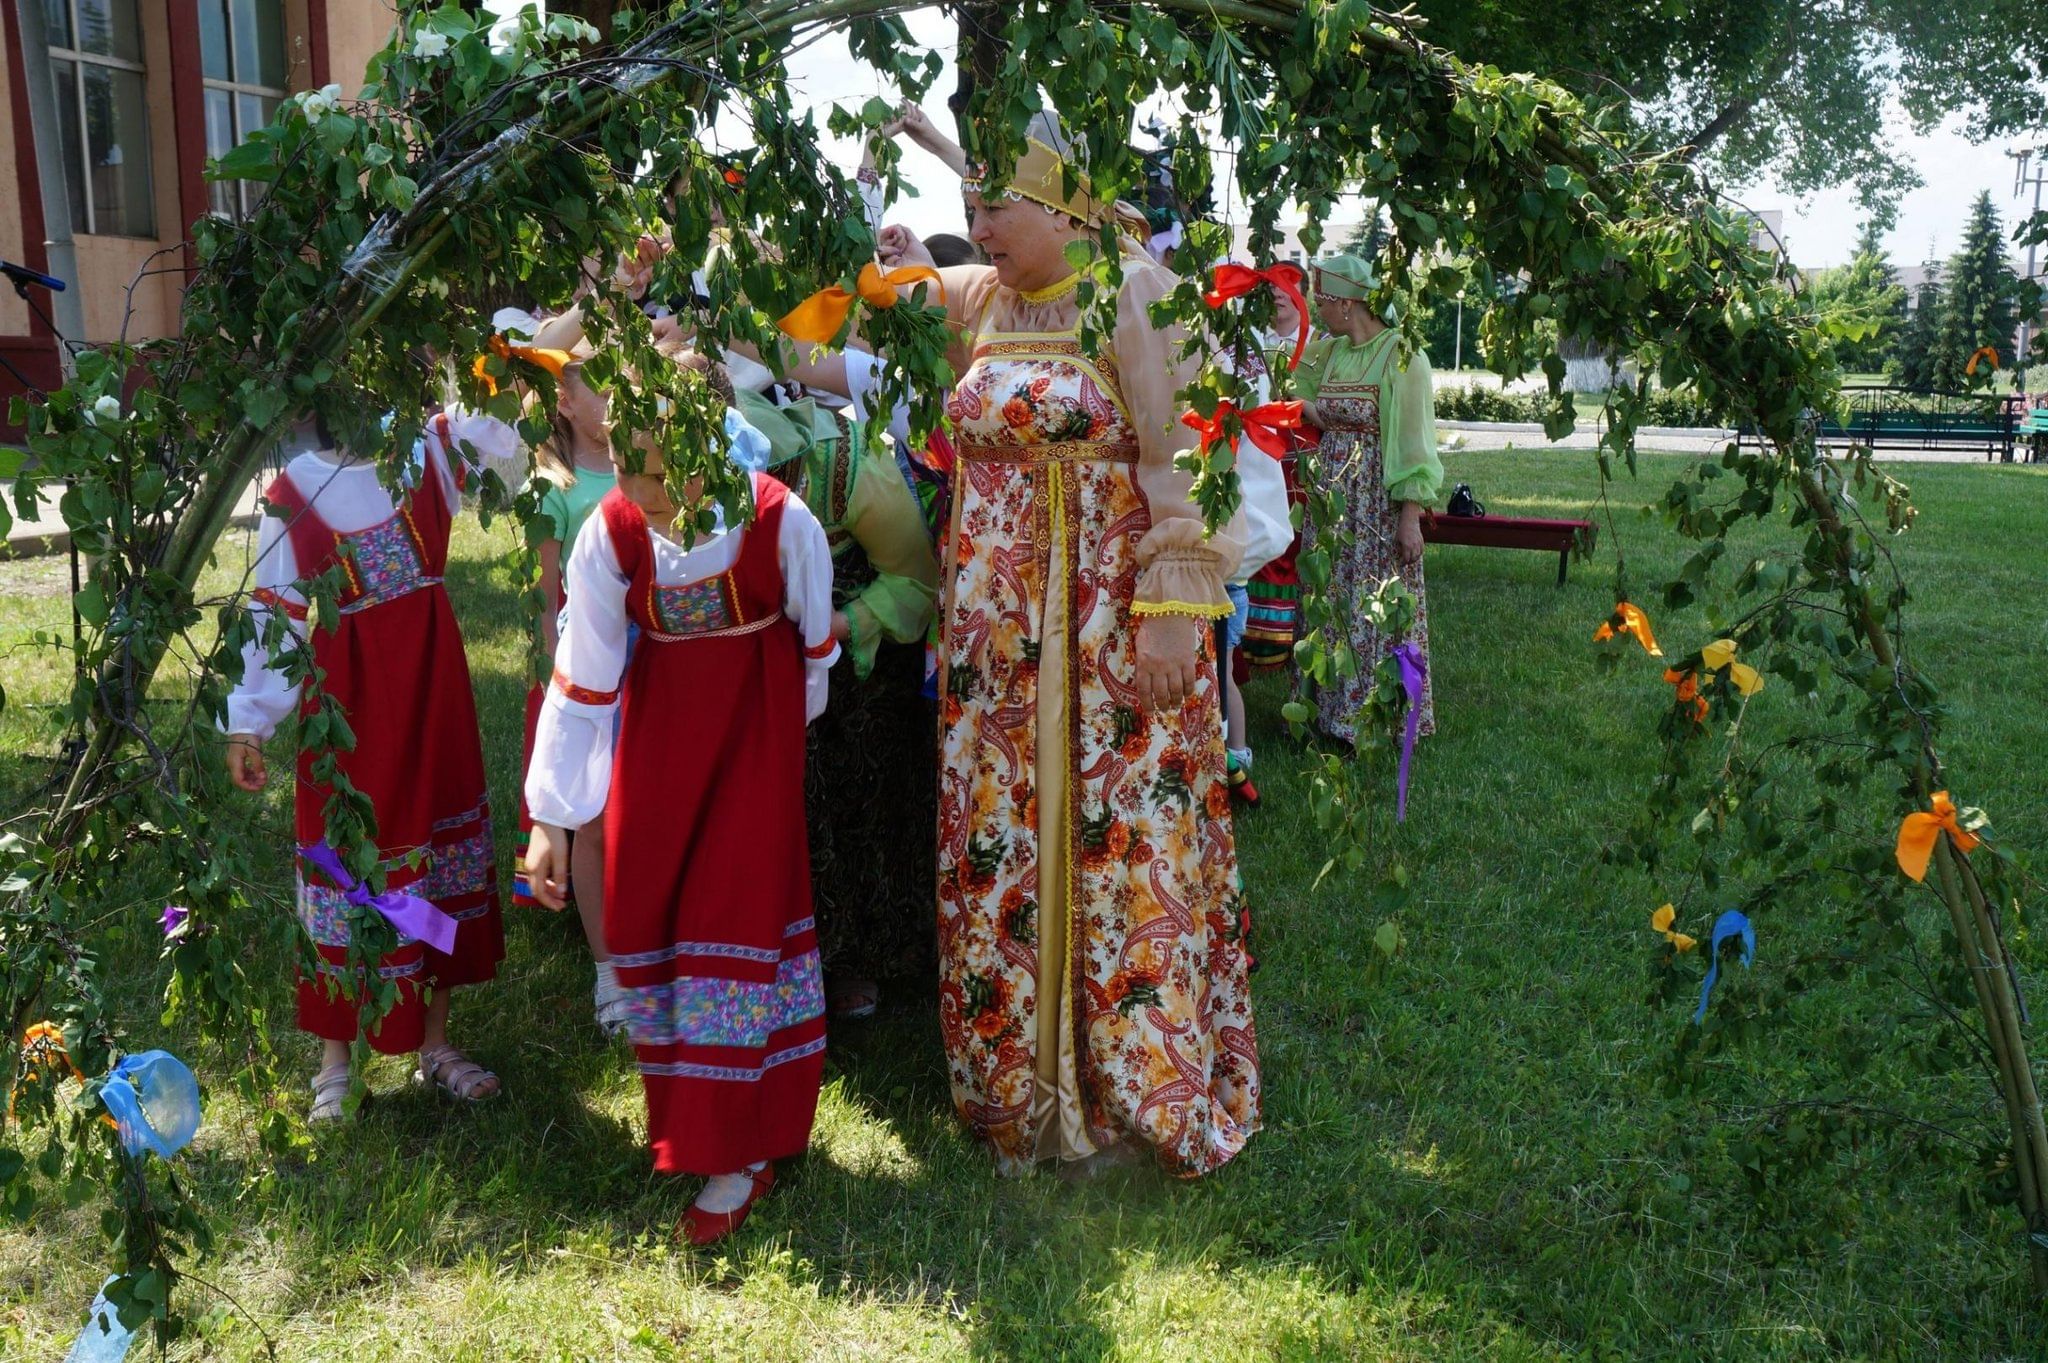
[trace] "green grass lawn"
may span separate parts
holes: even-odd
[[[1656,1082],[1691,1001],[1650,1007],[1650,910],[1682,891],[1597,858],[1626,829],[1656,762],[1652,724],[1671,693],[1640,654],[1602,674],[1588,638],[1610,604],[1615,540],[1670,652],[1712,637],[1703,611],[1659,612],[1648,592],[1689,550],[1646,513],[1684,461],[1655,455],[1612,498],[1618,529],[1560,591],[1546,555],[1435,547],[1428,558],[1439,735],[1421,747],[1400,852],[1421,878],[1393,967],[1373,978],[1369,881],[1313,882],[1323,860],[1271,676],[1251,692],[1264,803],[1239,826],[1245,873],[1258,910],[1256,998],[1267,1091],[1266,1129],[1232,1167],[1192,1185],[1133,1171],[1086,1183],[999,1180],[951,1116],[931,1000],[897,995],[877,1020],[836,1030],[815,1145],[744,1232],[714,1257],[670,1249],[665,1236],[693,1186],[649,1175],[630,1054],[603,1044],[589,1020],[587,959],[572,923],[515,913],[501,981],[457,1001],[457,1036],[505,1077],[503,1101],[459,1111],[401,1090],[401,1061],[377,1062],[374,1100],[355,1128],[319,1137],[304,1163],[266,1165],[233,1089],[214,1084],[205,1131],[180,1166],[225,1231],[223,1254],[197,1271],[252,1308],[288,1359],[1189,1359],[2023,1359],[2048,1352],[2012,1214],[1958,1208],[1969,1153],[1915,1166],[1903,1136],[1874,1143],[1759,1202],[1743,1190],[1726,1139],[1770,1098],[1863,1097],[1984,1127],[1994,1109],[1981,1075],[1874,1071],[1886,1092],[1842,1091],[1830,1056],[1834,1024],[1852,1015],[1918,1031],[1916,1002],[1855,980],[1806,996],[1794,1029],[1721,1057],[1696,1094],[1667,1099]],[[1923,514],[1897,548],[1914,594],[1912,653],[1945,691],[1956,796],[1989,809],[2004,843],[2048,847],[2039,775],[2048,764],[2047,472],[2018,466],[1907,469]],[[0,1358],[58,1358],[107,1262],[92,1208],[0,1229]],[[464,525],[449,580],[469,635],[500,814],[513,809],[524,671],[504,531]],[[13,804],[50,750],[58,667],[19,650],[31,630],[66,628],[59,566],[0,565],[0,636],[11,703],[0,719],[0,786]],[[1587,454],[1454,452],[1445,461],[1498,514],[1583,514],[1598,491]],[[110,924],[104,948],[134,1043],[208,1055],[196,1038],[160,1028],[153,904]],[[1827,933],[1825,912],[1792,903],[1758,922],[1760,977]],[[256,1330],[223,1314],[190,1353],[237,1360],[262,1355]],[[281,893],[290,791],[280,779],[257,814],[278,831]],[[1740,557],[1797,545],[1783,524],[1744,532]],[[267,961],[274,1019],[289,1019],[289,967]],[[1890,814],[1874,786],[1869,836],[1888,838]],[[1687,925],[1700,932],[1711,905],[1686,902]],[[1754,711],[1798,702],[1766,689]],[[280,1041],[311,1070],[310,1043]]]

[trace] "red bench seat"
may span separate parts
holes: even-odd
[[[1592,521],[1495,516],[1454,516],[1426,513],[1423,520],[1423,538],[1428,543],[1552,551],[1559,553],[1558,586],[1565,583],[1571,550],[1581,544],[1590,552],[1596,531]]]

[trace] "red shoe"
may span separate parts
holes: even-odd
[[[737,1231],[746,1221],[753,1205],[773,1187],[775,1180],[775,1166],[771,1163],[752,1175],[752,1188],[746,1201],[738,1208],[729,1212],[707,1212],[693,1204],[687,1207],[678,1229],[691,1245],[699,1247],[709,1246]]]
[[[1250,807],[1256,806],[1260,799],[1259,791],[1246,770],[1232,766],[1228,771],[1227,780],[1230,796],[1236,801]]]

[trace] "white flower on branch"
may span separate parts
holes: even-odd
[[[412,55],[423,60],[436,60],[446,53],[451,44],[451,39],[445,33],[429,28],[420,32],[416,38],[412,48]]]
[[[82,416],[87,424],[96,427],[104,420],[110,423],[117,423],[123,418],[123,409],[119,398],[112,395],[102,395],[88,408],[84,409]]]
[[[564,41],[595,44],[601,40],[601,33],[595,26],[577,17],[566,15],[558,15],[550,18],[548,30],[551,35]]]
[[[340,84],[329,83],[318,90],[304,92],[298,98],[308,122],[317,120],[337,110],[342,97]]]

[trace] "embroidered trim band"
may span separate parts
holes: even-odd
[[[618,689],[604,691],[578,686],[557,668],[552,675],[552,682],[567,700],[584,705],[605,706],[616,702],[619,695]]]

